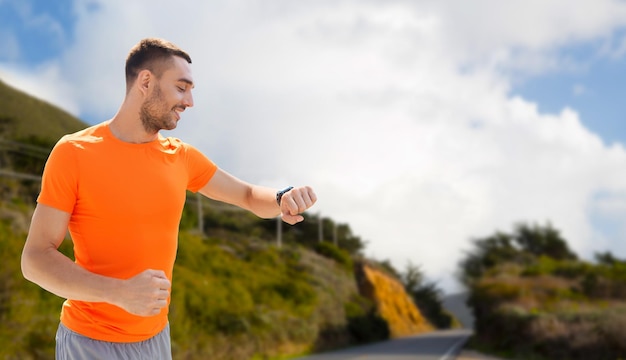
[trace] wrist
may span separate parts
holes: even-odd
[[[124,287],[126,284],[127,280],[108,277],[102,276],[100,280],[100,285],[99,285],[101,292],[98,296],[102,298],[102,301],[116,306],[121,307],[121,294],[125,293]]]
[[[290,191],[295,187],[292,186],[290,186],[286,188],[278,191],[276,194],[276,201],[279,207],[280,205],[281,207],[281,203],[283,195]]]

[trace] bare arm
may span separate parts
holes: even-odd
[[[212,178],[199,192],[208,197],[220,201],[229,203],[250,211],[262,218],[269,218],[280,215],[284,221],[290,224],[294,224],[303,220],[302,213],[313,205],[317,199],[315,194],[311,188],[307,186],[294,188],[283,196],[280,208],[276,202],[276,189],[250,184],[239,179],[220,169],[218,169]]]
[[[170,283],[162,271],[152,270],[147,270],[127,280],[123,280],[107,277],[89,272],[58,251],[59,247],[65,236],[70,218],[70,214],[42,204],[38,204],[33,216],[28,236],[22,253],[21,264],[24,277],[45,289],[63,298],[90,302],[106,302],[119,306],[132,313],[145,316],[158,314],[161,308],[167,305],[167,298],[169,294]]]

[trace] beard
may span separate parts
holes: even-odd
[[[177,121],[172,115],[172,113],[176,107],[168,109],[161,92],[160,85],[157,85],[149,98],[145,100],[140,109],[140,116],[144,129],[149,133],[156,133],[161,130],[171,130],[177,127]]]

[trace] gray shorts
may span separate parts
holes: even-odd
[[[75,332],[60,324],[56,336],[56,360],[100,359],[105,360],[170,360],[172,360],[169,323],[160,333],[147,340],[139,342],[125,343],[109,342],[96,340],[86,337]]]

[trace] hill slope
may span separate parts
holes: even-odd
[[[39,186],[37,178],[41,173],[50,150],[59,138],[65,134],[74,132],[87,127],[85,123],[64,111],[50,104],[11,87],[0,80],[0,200],[11,205],[0,206],[0,219],[7,218],[11,220],[17,228],[23,229],[30,215],[23,216],[16,211],[12,205],[19,204],[31,204],[39,191]]]
[[[76,131],[86,127],[85,123],[66,112],[44,101],[38,99],[11,87],[0,80],[0,138],[11,140],[19,141],[35,139],[39,140],[42,144],[54,144],[62,135]]]

